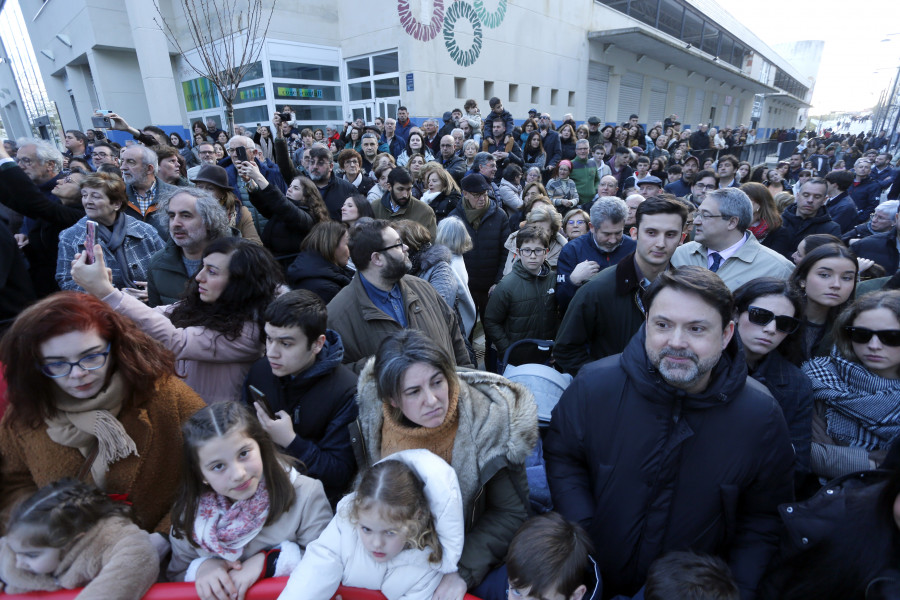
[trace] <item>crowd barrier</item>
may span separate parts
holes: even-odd
[[[197,600],[194,583],[160,583],[153,586],[142,600]],[[286,585],[287,577],[260,580],[249,589],[245,600],[275,600]],[[34,592],[26,594],[4,594],[0,591],[0,599],[7,600],[28,599],[32,600],[37,598],[49,600],[73,600],[81,590],[61,590],[56,592]],[[340,586],[334,597],[341,596],[342,600],[386,600],[384,595],[377,590],[373,590]],[[464,600],[480,600],[476,597],[467,594]]]

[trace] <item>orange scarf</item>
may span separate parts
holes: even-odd
[[[392,414],[391,408],[387,402],[383,403],[383,416],[381,453],[382,457],[404,450],[413,449],[427,449],[451,464],[453,446],[459,423],[458,406],[458,392],[450,396],[446,418],[440,426],[433,428],[406,425],[395,420]]]

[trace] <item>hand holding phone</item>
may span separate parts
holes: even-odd
[[[86,220],[86,233],[84,242],[85,256],[85,264],[93,264],[96,260],[94,248],[96,241],[96,232],[97,222],[90,220]]]
[[[259,390],[254,386],[251,385],[247,387],[253,400],[253,401],[259,405],[270,419],[275,420],[277,419],[274,412],[267,399],[266,395]]]
[[[235,150],[235,154],[238,160],[243,162],[247,162],[248,160],[246,148],[242,146],[238,146]]]

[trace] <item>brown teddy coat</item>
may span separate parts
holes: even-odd
[[[138,456],[131,455],[111,465],[106,480],[104,491],[109,494],[126,494],[125,501],[132,502],[136,523],[146,531],[168,532],[170,511],[179,481],[182,461],[182,424],[206,403],[179,378],[157,380],[156,394],[150,400],[122,411],[117,417],[136,444]],[[0,423],[0,516],[5,524],[12,506],[41,487],[64,477],[77,477],[86,460],[78,449],[60,445],[48,438],[46,423],[35,429],[25,428],[11,420],[15,408],[10,408]]]

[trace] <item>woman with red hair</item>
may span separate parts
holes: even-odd
[[[204,405],[200,397],[175,375],[174,355],[141,330],[128,317],[118,314],[104,302],[81,292],[59,292],[31,306],[20,314],[0,343],[0,364],[4,364],[9,406],[0,424],[0,508],[4,524],[6,513],[18,500],[63,477],[74,477],[93,483],[106,492],[131,502],[138,525],[150,532],[166,532],[169,526],[168,516],[178,484],[182,458],[181,424]],[[160,536],[153,536],[161,546],[167,542]]]

